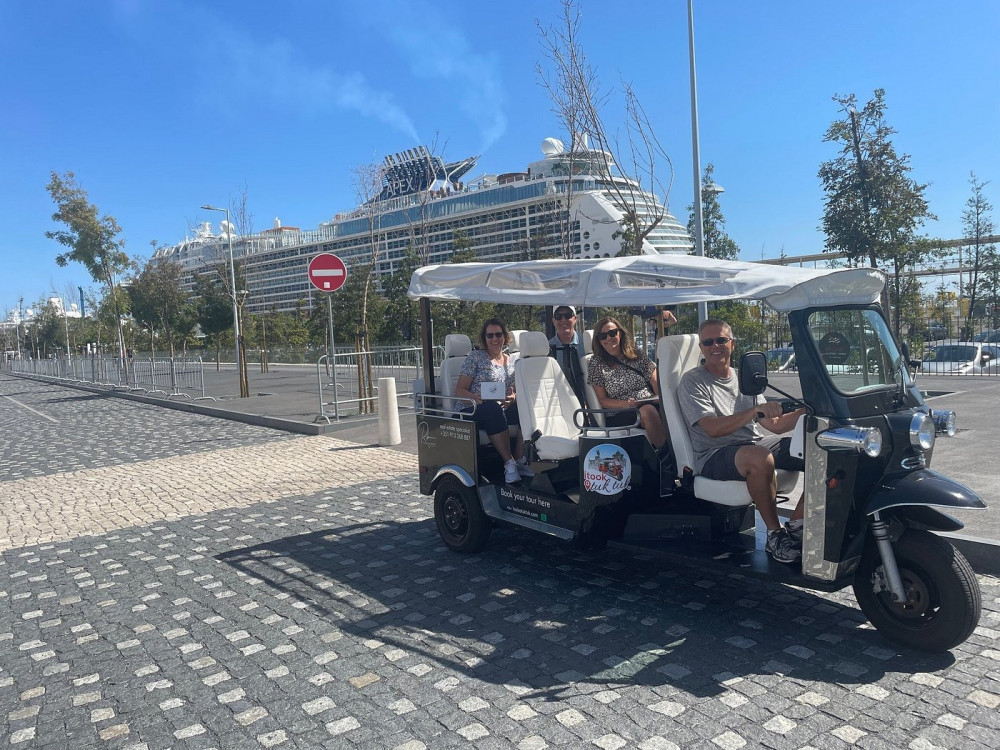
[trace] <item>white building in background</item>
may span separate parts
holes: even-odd
[[[574,258],[611,257],[619,254],[624,207],[618,204],[615,188],[638,195],[638,213],[648,218],[663,212],[662,220],[643,242],[644,253],[690,253],[693,244],[684,226],[664,209],[657,198],[623,175],[606,175],[603,155],[585,147],[570,154],[560,141],[549,138],[542,143],[543,158],[521,172],[486,175],[466,184],[464,177],[477,164],[478,156],[447,164],[422,147],[385,157],[381,193],[371,202],[333,217],[313,231],[283,226],[277,218],[273,227],[251,236],[233,237],[234,256],[245,261],[250,312],[294,310],[301,301],[312,307],[313,289],[306,276],[309,259],[323,251],[339,255],[348,266],[366,267],[370,259],[370,233],[375,222],[380,250],[375,269],[378,278],[392,274],[403,260],[408,246],[425,249],[425,263],[447,263],[454,251],[455,232],[464,232],[479,260],[487,261],[520,260],[530,253],[549,257],[560,254],[567,244]],[[179,262],[185,271],[185,283],[190,291],[195,275],[209,272],[228,261],[228,225],[215,235],[207,222],[200,225],[194,237],[156,251],[153,257]],[[571,206],[565,207],[567,194],[571,195]]]

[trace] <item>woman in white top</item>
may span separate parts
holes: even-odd
[[[476,405],[472,415],[473,419],[486,433],[504,462],[505,482],[510,483],[519,481],[522,476],[529,477],[534,473],[528,466],[523,456],[523,436],[517,439],[513,453],[511,449],[508,425],[519,425],[514,382],[514,363],[519,355],[507,353],[504,348],[511,342],[510,332],[500,318],[490,318],[483,323],[480,334],[481,349],[471,351],[461,369],[455,392],[456,396],[474,401]],[[483,383],[500,383],[499,393],[493,398],[483,396]]]

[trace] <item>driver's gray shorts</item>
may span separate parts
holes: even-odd
[[[739,449],[745,445],[752,445],[752,442],[724,446],[712,454],[701,470],[700,475],[709,479],[725,481],[741,481],[745,478],[739,474],[735,464],[735,456]],[[803,471],[804,467],[803,460],[789,455],[791,437],[766,436],[758,444],[769,449],[774,459],[776,469]]]

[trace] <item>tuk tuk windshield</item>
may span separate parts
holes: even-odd
[[[809,328],[813,342],[819,353],[831,382],[841,393],[850,394],[885,387],[901,387],[908,376],[903,357],[894,340],[883,317],[874,309],[827,309],[813,311],[809,317]]]

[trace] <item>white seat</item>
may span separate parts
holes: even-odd
[[[515,353],[520,351],[520,339],[523,334],[527,332],[527,331],[521,329],[509,330],[511,338],[511,342],[507,347],[508,353]]]
[[[464,334],[449,334],[445,337],[444,352],[444,359],[441,366],[440,391],[442,396],[455,397],[455,391],[462,367],[467,356],[472,350],[470,337]],[[444,408],[458,408],[458,404],[450,399],[444,402]]]
[[[573,415],[581,407],[571,385],[557,361],[551,357],[548,338],[542,332],[526,331],[520,337],[520,358],[515,364],[515,382],[519,419],[523,435],[529,436],[541,433],[533,442],[539,458],[545,460],[558,460],[579,456],[579,439],[582,432],[574,423]]]
[[[593,356],[593,337],[594,333],[592,329],[586,329],[582,335],[584,353],[581,356],[581,367],[584,374],[584,389],[589,408],[598,410],[602,408],[600,404],[593,386],[589,383],[589,365],[590,361]],[[603,428],[606,424],[604,414],[596,413],[592,416],[598,426]]]
[[[701,365],[701,355],[697,334],[669,335],[658,340],[656,351],[658,373],[662,398],[672,445],[679,473],[686,470],[694,471],[694,454],[687,428],[677,397],[678,386],[684,373]],[[695,474],[693,490],[696,497],[712,502],[729,506],[742,506],[752,503],[745,481],[733,481],[713,480]],[[786,493],[793,490],[798,479],[798,472],[777,470],[778,493]]]

